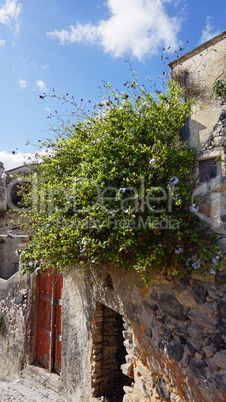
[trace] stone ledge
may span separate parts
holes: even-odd
[[[34,381],[35,382],[52,390],[53,391],[58,392],[62,391],[63,385],[62,387],[61,378],[58,374],[48,372],[47,369],[38,366],[25,364],[24,368],[22,372],[22,378]]]

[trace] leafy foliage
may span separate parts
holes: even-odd
[[[30,184],[30,191],[24,191],[24,202],[31,206],[29,210],[25,209],[21,216],[25,223],[26,228],[32,230],[31,242],[21,254],[23,268],[32,272],[39,269],[55,268],[62,270],[75,265],[85,272],[95,269],[95,265],[108,260],[127,269],[132,266],[142,274],[144,280],[148,282],[150,272],[155,269],[173,272],[184,275],[187,270],[196,269],[201,272],[206,272],[218,250],[211,236],[207,235],[192,211],[192,183],[191,173],[195,160],[195,151],[186,145],[179,142],[179,132],[190,112],[192,104],[188,100],[181,102],[183,90],[174,82],[168,82],[168,92],[158,94],[157,100],[142,86],[134,78],[133,82],[125,84],[126,93],[120,93],[112,89],[109,83],[104,85],[108,94],[88,113],[72,101],[74,108],[73,123],[64,125],[64,131],[44,144],[51,152],[39,163],[34,166],[35,172],[31,173]],[[216,267],[220,260],[218,253]]]
[[[213,85],[211,97],[217,99],[219,99],[226,100],[226,83],[222,80],[219,80],[215,81],[214,85]]]

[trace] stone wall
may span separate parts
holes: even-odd
[[[132,287],[131,300],[127,310],[129,321],[126,337],[134,340],[128,349],[127,364],[123,367],[124,374],[134,372],[134,386],[125,388],[126,395],[122,401],[145,401],[168,400],[175,402],[183,401],[225,401],[226,395],[226,273],[222,272],[216,275],[208,275],[205,280],[194,274],[185,281],[172,281],[160,277],[154,280],[149,290],[145,292],[136,286]]]
[[[18,271],[19,267],[19,256],[17,250],[23,247],[27,243],[28,239],[28,235],[24,231],[20,230],[18,223],[18,217],[17,213],[12,211],[6,212],[0,212],[0,278],[9,279],[14,273]]]
[[[106,355],[101,329],[103,314],[100,308],[100,303],[122,316],[124,329],[122,331],[125,349],[125,362],[121,366],[122,373],[127,377],[130,383],[124,386],[123,402],[158,401],[164,400],[174,402],[211,402],[215,400],[224,402],[226,396],[226,270],[213,275],[209,274],[204,278],[194,273],[183,280],[172,279],[161,273],[155,273],[151,284],[147,289],[136,271],[124,271],[109,265],[101,268],[87,281],[74,270],[66,274],[64,280],[62,376],[63,385],[72,401],[79,400],[82,396],[88,400],[97,401],[105,396],[106,389],[100,366],[103,350]],[[110,365],[105,372],[105,376],[115,364],[114,356],[109,355],[106,364]],[[106,279],[111,277],[112,287],[106,286]]]
[[[169,64],[170,66],[173,78],[186,88],[186,95],[192,99],[198,99],[193,109],[193,113],[189,122],[189,145],[195,148],[198,154],[201,151],[202,145],[205,141],[206,137],[210,134],[212,129],[218,122],[220,115],[222,106],[220,101],[217,101],[211,98],[212,87],[215,81],[221,79],[225,79],[226,75],[226,58],[225,54],[226,40],[226,31]]]
[[[197,201],[199,208],[195,213],[205,226],[210,229],[217,234],[218,242],[222,252],[225,253],[226,251],[226,191],[226,177],[218,176],[217,178],[213,179],[208,182],[202,183],[196,186],[193,193],[193,198]]]
[[[8,280],[0,279],[0,310],[3,320],[3,324],[0,333],[0,379],[11,379],[16,378],[19,376],[25,362],[26,329],[27,302],[29,286],[29,275],[21,276],[19,271]]]
[[[62,369],[58,384],[60,388],[65,390],[71,401],[87,400],[95,402],[103,399],[108,391],[114,395],[114,387],[109,388],[109,373],[117,370],[119,359],[116,353],[116,340],[119,335],[119,327],[116,323],[117,316],[121,316],[124,329],[120,329],[125,349],[124,362],[120,362],[121,373],[129,380],[124,382],[123,394],[120,400],[124,402],[157,401],[186,402],[225,401],[226,395],[226,270],[204,277],[194,273],[183,280],[170,278],[162,273],[155,273],[148,289],[144,284],[137,272],[123,270],[109,265],[102,266],[87,279],[81,275],[76,268],[64,273],[63,298]],[[0,336],[0,373],[3,378],[13,378],[19,375],[25,363],[35,364],[35,319],[37,306],[35,301],[37,276],[27,277],[17,273],[7,281],[1,280],[0,287],[0,309],[3,314],[3,330]],[[42,377],[42,369],[37,377]]]

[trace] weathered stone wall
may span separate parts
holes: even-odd
[[[122,365],[122,372],[132,379],[132,385],[124,387],[125,395],[123,401],[152,401],[163,400],[175,402],[225,401],[226,395],[226,272],[222,271],[214,275],[207,274],[205,279],[195,273],[183,280],[171,279],[163,274],[154,275],[151,285],[147,289],[137,273],[132,270],[128,272],[108,266],[99,270],[88,283],[74,271],[67,273],[64,282],[63,336],[62,380],[72,401],[79,400],[82,396],[86,399],[95,401],[95,384],[100,381],[98,373],[98,359],[94,355],[96,342],[93,324],[100,316],[97,302],[105,305],[123,316],[124,326],[123,336],[126,349],[126,363]],[[110,274],[113,288],[106,286],[106,278]]]
[[[19,271],[8,280],[0,279],[0,310],[3,320],[2,330],[0,332],[0,379],[12,379],[18,377],[22,369],[25,362],[26,327],[27,300],[29,285],[29,275],[21,276]]]
[[[197,100],[193,113],[189,122],[189,145],[196,148],[198,154],[199,153],[207,135],[211,133],[212,128],[218,123],[219,117],[223,106],[220,101],[217,101],[211,98],[212,87],[215,81],[219,79],[225,79],[226,75],[226,57],[225,53],[226,43],[226,31],[220,35],[214,38],[190,52],[170,63],[170,66],[172,70],[172,77],[177,80],[180,84],[186,88],[187,94],[190,98]],[[226,175],[224,171],[222,175]]]
[[[14,185],[18,183],[17,175],[24,174],[27,168],[24,166],[5,172],[4,165],[0,161],[0,278],[9,279],[19,268],[19,259],[16,251],[22,246],[22,244],[28,240],[28,234],[20,229],[18,222],[18,212],[12,210],[16,207],[13,203],[11,191]]]
[[[218,177],[207,182],[197,185],[193,193],[194,198],[198,203],[199,208],[197,212],[195,212],[197,216],[207,228],[210,228],[213,232],[217,233],[218,242],[222,252],[225,253],[226,251],[226,177],[218,176]]]
[[[146,294],[135,285],[131,293],[131,301],[128,307],[130,325],[128,329],[128,335],[133,333],[134,341],[130,341],[130,347],[127,358],[128,364],[124,367],[124,372],[134,370],[134,385],[126,390],[124,401],[153,401],[157,400],[184,401],[224,401],[226,397],[226,311],[226,272],[221,272],[214,277],[209,275],[204,282],[198,275],[193,275],[185,281],[171,281],[160,277],[155,279]]]
[[[16,251],[22,247],[23,247],[24,242],[27,242],[28,237],[24,231],[20,230],[18,223],[18,217],[17,213],[12,211],[6,212],[0,212],[0,278],[9,279],[14,273],[18,271],[19,267],[19,256]]]
[[[63,279],[63,302],[62,325],[62,362],[61,379],[63,387],[72,401],[81,401],[79,400],[89,401],[92,393],[91,372],[91,359],[92,347],[91,324],[94,314],[95,301],[91,295],[91,287],[84,282],[84,277],[80,277],[73,269],[71,272],[65,272]]]

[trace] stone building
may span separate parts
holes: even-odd
[[[10,170],[6,172],[3,163],[0,161],[0,278],[5,279],[9,279],[19,268],[19,259],[16,250],[20,248],[20,243],[27,242],[28,234],[24,232],[19,228],[17,211],[19,207],[20,198],[18,195],[18,189],[20,185],[20,175],[24,175],[27,168],[23,166]]]
[[[207,274],[204,278],[194,272],[182,280],[169,277],[161,272],[154,272],[150,286],[146,287],[139,275],[134,270],[124,271],[109,264],[98,268],[87,278],[81,275],[77,267],[62,274],[51,273],[20,276],[19,271],[7,281],[0,282],[0,311],[3,316],[3,324],[0,336],[0,377],[8,378],[20,375],[31,378],[55,390],[64,390],[71,401],[114,401],[133,402],[164,401],[179,402],[226,401],[226,269],[222,268],[217,274]],[[216,231],[223,251],[225,251],[225,196],[226,187],[225,174],[225,162],[215,159],[225,153],[225,119],[223,102],[211,99],[212,86],[219,77],[225,79],[226,55],[226,31],[171,64],[172,74],[186,87],[186,96],[198,96],[196,109],[181,135],[181,139],[196,147],[198,155],[196,174],[198,182],[194,195],[200,202],[199,218]]]

